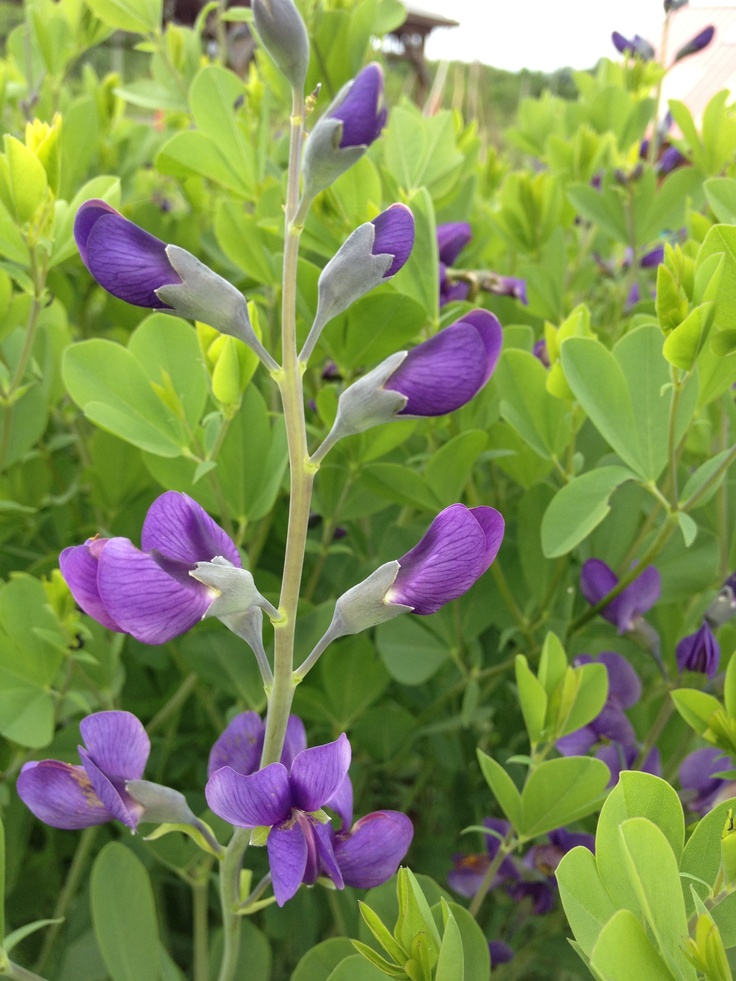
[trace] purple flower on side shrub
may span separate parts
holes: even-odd
[[[702,50],[710,44],[715,33],[715,26],[709,25],[678,50],[674,59],[675,64],[684,58],[689,56]]]
[[[619,635],[635,629],[635,620],[649,610],[657,601],[661,593],[661,577],[655,566],[649,566],[616,597],[600,611],[600,615],[616,626]],[[618,578],[606,563],[597,559],[588,559],[581,570],[581,590],[586,600],[592,605],[597,605],[618,583]]]
[[[614,31],[612,34],[611,39],[616,49],[622,54],[630,54],[638,57],[645,61],[653,60],[655,53],[653,46],[643,38],[636,34],[630,39],[626,38],[618,32]]]
[[[633,745],[624,745],[618,742],[613,742],[601,745],[594,755],[607,765],[611,775],[607,786],[612,787],[617,784],[621,771],[632,769],[639,754],[637,746]],[[651,749],[638,768],[639,771],[662,777],[661,757],[659,750],[656,746]]]
[[[664,151],[659,158],[655,166],[656,171],[661,177],[665,176],[687,162],[687,158],[674,146],[669,146]]]
[[[393,256],[392,262],[384,273],[382,278],[387,279],[393,276],[403,267],[410,255],[414,245],[415,231],[414,217],[410,209],[406,205],[395,203],[370,221],[375,230],[375,235],[372,250],[373,255],[386,255]]]
[[[408,400],[397,414],[409,416],[439,416],[452,412],[469,402],[487,382],[496,366],[502,348],[503,332],[498,319],[486,310],[478,309],[470,312],[454,323],[411,350],[383,384],[383,390],[397,392]]]
[[[621,655],[613,651],[605,651],[595,657],[585,654],[578,655],[574,660],[574,666],[592,663],[604,663],[608,676],[608,693],[606,702],[598,716],[585,726],[557,740],[557,748],[564,756],[585,755],[592,746],[602,741],[614,741],[626,747],[633,747],[635,743],[635,733],[624,711],[640,701],[642,690],[640,679],[631,664]]]
[[[541,338],[534,344],[532,353],[546,368],[550,367],[549,355],[545,338]]]
[[[124,537],[88,539],[84,544],[64,549],[59,558],[61,571],[79,607],[108,629],[128,633],[143,643],[162,644],[188,630],[202,618],[218,593],[191,576],[198,562],[209,562],[218,557],[228,565],[241,568],[242,564],[237,548],[230,538],[193,499],[182,493],[170,491],[160,496],[151,506],[144,521],[141,536],[142,551]]]
[[[468,222],[451,222],[437,225],[436,232],[438,251],[440,262],[448,266],[452,265],[460,253],[472,240],[472,232]]]
[[[495,295],[506,296],[512,297],[520,301],[523,305],[528,305],[528,301],[526,289],[526,281],[517,277],[505,276],[492,272],[486,272],[482,275],[480,284],[482,289]]]
[[[475,854],[457,854],[453,856],[453,867],[447,875],[448,884],[456,893],[470,899],[476,894],[482,883],[491,861],[495,858],[500,846],[500,839],[495,835],[486,835],[486,851]],[[491,888],[495,888],[507,880],[516,880],[520,877],[512,857],[508,855],[502,861],[494,878]],[[495,831],[504,838],[511,829],[509,822],[495,818],[485,818],[482,825]]]
[[[131,797],[125,786],[127,780],[138,780],[142,777],[150,751],[150,740],[141,722],[128,711],[104,711],[88,716],[80,722],[80,730],[85,746],[78,748],[82,766],[54,760],[25,763],[17,780],[17,793],[35,816],[52,827],[71,830],[89,827],[117,819],[134,831],[145,809]]]
[[[491,962],[491,971],[502,965],[511,961],[515,956],[512,948],[503,941],[494,940],[489,942],[489,950]]]
[[[706,674],[709,678],[713,678],[718,670],[720,659],[720,647],[709,624],[705,620],[696,632],[683,638],[677,645],[676,652],[677,665],[680,672],[691,671]]]
[[[645,268],[651,268],[656,267],[664,261],[664,245],[660,244],[643,255],[639,263],[640,267]]]
[[[679,772],[680,783],[684,793],[684,802],[689,810],[702,816],[713,808],[720,801],[733,795],[735,785],[732,781],[713,775],[733,769],[732,761],[717,747],[706,747],[694,751],[687,755],[680,765]]]

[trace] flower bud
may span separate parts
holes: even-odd
[[[376,140],[386,122],[387,111],[384,105],[382,68],[376,63],[371,63],[343,88],[312,131],[307,142],[303,162],[304,192],[307,197],[312,197],[328,186],[363,155],[368,146]]]
[[[687,57],[702,50],[709,45],[715,33],[715,27],[711,24],[693,38],[685,45],[677,51],[674,60],[674,64]]]
[[[682,639],[678,644],[676,650],[676,656],[679,672],[686,670],[706,674],[709,678],[713,678],[718,670],[720,658],[720,647],[707,621],[704,621],[698,631]]]
[[[314,323],[300,356],[301,361],[307,361],[325,324],[350,306],[355,300],[399,271],[408,259],[414,244],[414,216],[407,206],[398,203],[391,206],[371,221],[363,224],[354,231],[324,268],[318,281],[318,306]]]
[[[654,47],[647,41],[638,35],[634,35],[630,40],[626,38],[618,32],[614,31],[611,37],[613,44],[620,53],[625,54],[630,54],[638,57],[645,61],[649,61],[653,59],[655,55]]]
[[[237,289],[187,251],[175,245],[168,245],[127,219],[102,200],[89,200],[80,207],[75,218],[74,233],[81,258],[88,270],[101,286],[114,296],[134,305],[175,313],[186,318],[204,321],[223,333],[237,337],[254,350],[269,367],[277,367],[256,336],[249,319],[246,299]]]
[[[292,87],[297,90],[303,90],[309,61],[309,41],[303,20],[292,0],[253,0],[252,5],[254,23],[262,43]]]

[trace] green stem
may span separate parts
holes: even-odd
[[[2,976],[11,979],[11,981],[46,981],[41,976],[16,964],[11,961],[6,961],[2,966],[1,970]]]
[[[296,684],[292,676],[296,618],[303,567],[313,483],[316,469],[309,464],[301,368],[297,359],[296,309],[297,267],[299,243],[307,203],[299,204],[299,179],[304,120],[304,94],[293,92],[289,170],[286,206],[282,301],[282,368],[273,374],[280,390],[286,428],[291,480],[288,527],[281,594],[279,607],[284,619],[274,624],[274,681],[270,694],[261,766],[265,766],[280,759],[287,724]]]
[[[192,672],[185,678],[174,693],[149,723],[146,728],[149,735],[162,725],[173,715],[178,712],[183,705],[194,691],[198,683],[198,677],[196,673]]]
[[[724,461],[705,483],[701,487],[698,491],[694,493],[680,506],[680,510],[684,511],[688,511],[694,507],[711,489],[736,458],[736,444],[730,451],[728,455]]]
[[[97,825],[84,830],[81,835],[73,857],[71,865],[53,911],[52,919],[63,920],[76,894],[88,861],[94,842],[99,830]],[[46,931],[43,944],[35,966],[37,971],[43,971],[48,963],[62,923],[53,923]],[[29,973],[28,978],[37,977]]]
[[[208,908],[209,876],[212,861],[207,861],[204,865],[201,875],[192,883],[193,931],[193,973],[194,981],[209,981]]]
[[[240,878],[243,858],[249,843],[250,830],[237,827],[227,847],[220,871],[220,897],[223,921],[223,952],[218,981],[235,981],[238,963],[241,935],[240,925],[242,920],[237,911],[240,900]]]
[[[498,851],[492,860],[482,881],[470,904],[468,912],[476,919],[483,902],[493,883],[493,881],[505,857],[513,851],[517,843],[513,836],[509,836],[500,843]]]

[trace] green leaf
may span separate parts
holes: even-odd
[[[701,266],[709,256],[723,253],[725,260],[719,290],[718,302],[714,319],[714,327],[716,331],[733,326],[733,312],[736,302],[736,227],[725,224],[719,224],[711,228],[706,235],[697,256],[696,267]]]
[[[173,411],[157,397],[145,372],[131,351],[112,341],[95,338],[71,346],[65,352],[62,364],[62,374],[70,395],[89,419],[101,427],[140,448],[164,457],[178,457],[188,441],[185,431]]]
[[[602,929],[616,911],[616,907],[602,884],[596,865],[596,858],[589,849],[578,845],[563,857],[554,873],[559,887],[561,901],[575,938],[584,952],[589,958]]]
[[[365,468],[361,475],[361,481],[370,492],[393,502],[433,512],[440,510],[445,502],[439,500],[420,474],[399,463],[374,463]]]
[[[544,727],[548,701],[545,689],[530,669],[526,657],[518,653],[515,659],[515,675],[522,712],[530,741],[533,746],[540,741]]]
[[[444,929],[434,976],[434,981],[456,981],[460,978],[465,979],[465,970],[462,939],[458,925],[448,903],[443,899],[441,903],[442,918],[444,922]]]
[[[608,693],[608,672],[603,664],[585,664],[578,667],[568,669],[566,676],[573,679],[570,692],[563,691],[562,705],[569,704],[566,717],[560,720],[562,724],[555,734],[556,739],[582,728],[599,715],[606,701]]]
[[[354,948],[352,942],[344,937],[333,937],[314,946],[301,958],[289,981],[323,981],[344,959],[354,956]]]
[[[731,718],[736,718],[736,651],[730,656],[726,671],[724,682],[724,701],[727,713]]]
[[[729,177],[716,177],[705,180],[703,187],[708,204],[715,215],[717,221],[722,223],[731,225],[736,224],[736,180]]]
[[[320,981],[385,981],[385,974],[359,954],[355,954],[342,960],[326,978],[322,975]]]
[[[522,793],[522,824],[519,830],[523,838],[533,838],[579,819],[595,810],[610,778],[608,767],[599,759],[586,757],[568,757],[545,761],[529,774]]]
[[[602,931],[591,953],[591,966],[598,972],[602,981],[674,981],[675,977],[670,971],[651,943],[644,928],[629,910],[621,909],[611,918]]]
[[[90,902],[95,933],[101,953],[113,981],[159,981],[158,954],[159,941],[156,908],[148,873],[130,849],[116,842],[109,842],[99,854],[92,869],[90,884]]]
[[[475,428],[461,433],[439,447],[431,456],[425,470],[425,480],[440,501],[451,503],[460,499],[466,484],[471,475],[480,455],[488,444],[488,434]]]
[[[255,182],[255,166],[252,146],[248,142],[239,124],[237,106],[244,94],[244,83],[235,73],[217,65],[207,65],[198,72],[192,83],[189,97],[192,113],[199,130],[213,142],[224,161],[249,195],[253,193]]]
[[[162,0],[85,0],[95,16],[110,27],[120,30],[143,34],[154,33],[160,30],[162,18]]]
[[[494,759],[478,748],[477,755],[483,776],[513,828],[517,830],[522,826],[522,798],[515,784],[504,768]]]
[[[690,547],[697,536],[698,531],[698,527],[696,523],[689,515],[684,512],[678,512],[677,516],[678,524],[682,533],[684,542],[686,547]]]
[[[545,458],[552,459],[560,456],[566,447],[570,434],[569,412],[565,403],[552,395],[546,389],[547,371],[539,360],[531,353],[517,349],[504,350],[494,373],[494,379],[501,401],[501,414],[537,454]]]
[[[636,474],[624,467],[608,466],[597,468],[571,480],[559,490],[550,503],[544,515],[541,528],[543,552],[548,559],[568,554],[595,529],[610,512],[609,500],[614,491],[625,482],[637,479]]]
[[[462,942],[462,958],[463,968],[462,981],[488,981],[490,966],[489,946],[486,938],[474,917],[463,907],[453,902],[448,902],[443,898],[440,903],[449,910],[453,917]],[[434,904],[432,910],[438,929],[442,924],[440,904]],[[458,974],[450,975],[451,981],[456,981]]]
[[[421,625],[417,619],[403,616],[379,625],[376,630],[375,639],[377,649],[391,676],[401,684],[412,685],[422,684],[435,674],[438,669],[447,661],[450,655],[447,645],[434,634]]]
[[[618,783],[608,796],[601,810],[596,833],[596,862],[602,882],[616,905],[630,909],[638,909],[638,901],[629,879],[625,872],[625,859],[619,829],[623,822],[632,817],[644,817],[656,825],[666,838],[678,863],[682,851],[684,839],[684,818],[681,804],[674,789],[665,780],[643,772],[626,770],[621,772]]]
[[[0,820],[0,942],[5,935],[5,899],[6,877],[5,872],[6,868],[5,855],[5,835],[4,826]]]
[[[679,713],[692,728],[701,735],[709,728],[709,720],[713,713],[722,709],[721,703],[713,696],[696,689],[680,689],[670,692]]]
[[[567,659],[565,651],[557,635],[550,631],[545,636],[540,657],[538,672],[538,677],[547,694],[548,698],[552,698],[567,669]]]
[[[404,266],[392,280],[393,287],[400,293],[410,296],[420,304],[430,322],[436,323],[438,319],[439,291],[439,264],[434,207],[431,196],[426,188],[421,188],[410,195],[406,202],[414,215],[415,229],[415,238],[411,256]]]
[[[718,804],[698,821],[692,834],[688,840],[683,851],[680,866],[681,875],[688,874],[706,882],[709,886],[713,887],[721,867],[721,837],[729,808],[734,807],[734,799]],[[695,889],[699,896],[704,900],[710,890],[700,882],[682,877],[682,885],[687,912],[689,916],[694,909],[691,887]],[[724,766],[728,764],[724,756]]]
[[[625,869],[646,925],[655,939],[662,957],[675,977],[696,981],[695,970],[684,957],[680,949],[683,937],[687,935],[688,927],[682,890],[678,886],[678,862],[669,843],[660,829],[647,818],[635,817],[624,821],[618,829],[622,840]]]
[[[9,953],[24,939],[34,933],[48,926],[63,923],[63,917],[56,919],[45,919],[39,920],[23,925],[6,936],[2,946],[5,952]]]
[[[596,339],[580,337],[570,337],[562,342],[560,358],[568,384],[596,428],[623,461],[638,474],[644,476],[646,468],[640,452],[633,406],[623,371],[613,355]]]
[[[730,454],[730,450],[724,450],[707,460],[690,475],[680,495],[680,506],[701,489],[722,466]],[[726,468],[708,490],[697,502],[693,507],[700,507],[708,502],[721,484],[728,468]]]
[[[684,320],[669,333],[664,342],[663,351],[665,358],[674,366],[686,371],[692,370],[697,357],[704,345],[715,313],[715,305],[712,301],[700,305],[691,310]]]

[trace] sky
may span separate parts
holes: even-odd
[[[593,67],[601,56],[618,57],[610,40],[612,31],[616,30],[627,37],[638,34],[656,44],[660,37],[663,18],[663,0],[525,0],[408,0],[410,6],[459,21],[461,27],[434,30],[427,43],[426,54],[429,60],[479,61],[512,71],[528,68],[548,72],[566,66],[583,69]],[[691,0],[690,7],[719,5],[719,0],[711,0],[710,4]]]

